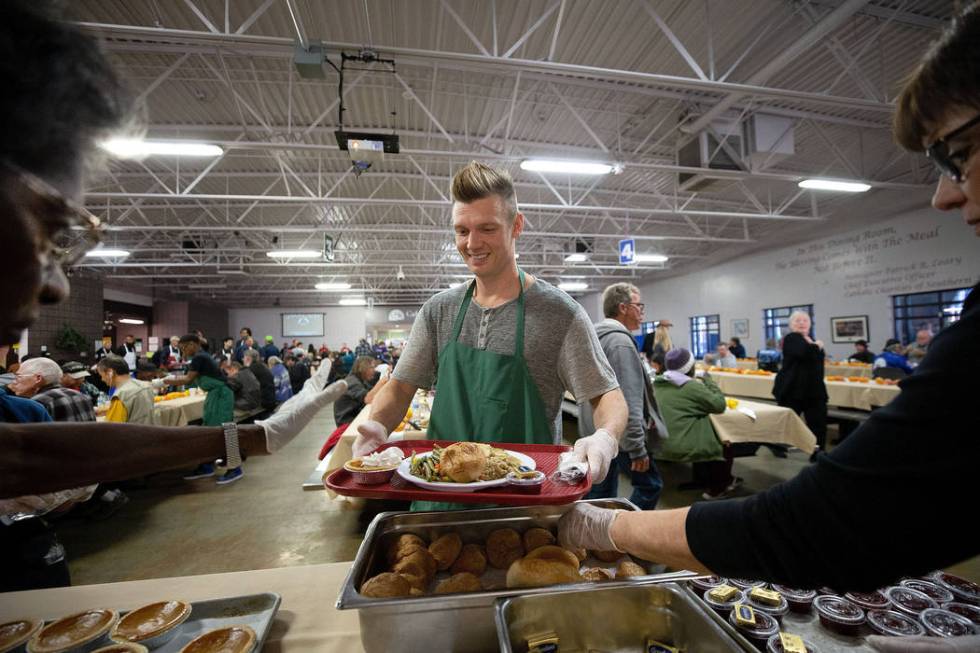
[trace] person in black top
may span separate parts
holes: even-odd
[[[783,363],[774,381],[773,394],[780,406],[788,407],[804,417],[808,427],[815,436],[820,450],[826,447],[827,394],[824,378],[824,346],[822,341],[812,339],[809,334],[811,323],[809,314],[796,310],[789,318],[790,333],[785,336],[782,347]]]
[[[311,377],[309,368],[303,360],[295,355],[291,354],[286,356],[284,361],[289,373],[290,381],[294,395],[299,393],[307,379]]]
[[[901,393],[886,406],[876,410],[842,444],[821,455],[794,478],[748,498],[698,503],[688,508],[640,512],[612,511],[578,503],[559,523],[559,539],[564,546],[604,550],[616,549],[679,569],[769,581],[802,588],[828,586],[838,591],[867,591],[960,562],[980,553],[980,541],[970,528],[971,498],[976,496],[976,467],[980,454],[980,412],[975,410],[977,387],[971,362],[980,360],[980,283],[976,284],[964,303],[960,319],[936,335],[917,371],[900,382]],[[943,211],[959,210],[968,228],[980,235],[980,6],[974,5],[963,13],[932,48],[898,98],[895,135],[906,150],[927,151],[941,173],[932,206]],[[923,651],[935,638],[868,638],[880,651]],[[978,651],[980,641],[965,639],[946,650]]]
[[[731,337],[729,343],[729,351],[738,359],[742,359],[746,358],[746,352],[745,347],[740,343],[740,338],[736,337]]]
[[[244,366],[251,371],[260,384],[261,392],[261,407],[266,410],[270,410],[274,409],[276,405],[275,386],[275,380],[270,369],[262,362],[260,353],[254,349],[246,349],[243,355]]]
[[[846,360],[870,364],[874,363],[875,354],[869,350],[867,341],[862,339],[854,342],[855,350]]]

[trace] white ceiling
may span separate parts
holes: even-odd
[[[466,0],[82,0],[72,4],[80,21],[103,38],[110,55],[146,106],[146,133],[153,138],[206,140],[226,148],[218,159],[152,157],[141,162],[116,162],[90,190],[88,206],[110,224],[107,242],[133,251],[125,261],[91,262],[112,282],[176,297],[208,296],[228,306],[333,304],[344,295],[313,291],[316,281],[345,281],[377,303],[418,303],[467,273],[450,246],[448,187],[453,171],[475,158],[512,172],[529,226],[519,245],[521,266],[550,280],[585,279],[595,291],[615,280],[649,280],[777,244],[853,226],[926,201],[933,173],[922,159],[902,153],[892,142],[888,126],[899,86],[954,8],[942,0]],[[738,171],[680,168],[676,149],[704,128],[718,130],[718,117],[739,124],[760,114],[792,119],[793,155],[744,158]],[[332,62],[367,47],[396,65],[349,63],[345,78],[345,128],[399,133],[402,149],[358,176],[336,144],[338,75],[326,64],[323,79],[301,79],[292,62],[295,41],[322,40]],[[620,162],[623,173],[601,177],[540,175],[519,170],[520,161],[533,155]],[[796,182],[808,175],[863,179],[875,187],[862,198],[798,190]],[[277,263],[264,254],[271,248],[321,247],[326,235],[336,242],[333,261]],[[616,244],[622,237],[635,237],[640,252],[668,254],[669,264],[618,266]],[[572,265],[562,260],[579,240],[593,248],[589,262]],[[694,193],[679,186],[678,172],[699,173],[707,185]]]

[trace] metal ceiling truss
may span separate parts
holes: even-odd
[[[180,85],[211,88],[226,101],[219,113],[199,122],[153,110],[148,132],[155,137],[202,138],[223,146],[225,154],[208,161],[154,159],[114,164],[108,178],[89,192],[86,203],[108,223],[108,242],[134,252],[129,260],[84,262],[122,281],[153,281],[152,288],[186,296],[197,279],[220,279],[225,285],[219,299],[234,306],[281,298],[295,305],[320,303],[325,295],[311,292],[311,279],[340,276],[377,302],[420,301],[467,272],[450,245],[448,185],[452,171],[474,157],[513,170],[521,206],[529,221],[519,246],[522,266],[553,281],[575,274],[595,286],[620,279],[641,280],[661,270],[680,270],[689,260],[707,261],[778,238],[789,224],[823,224],[847,206],[843,197],[817,197],[795,186],[800,179],[830,172],[865,179],[879,192],[927,193],[929,174],[918,160],[905,158],[887,139],[892,105],[883,84],[864,69],[872,49],[896,24],[930,34],[939,27],[935,18],[916,12],[914,0],[879,5],[869,0],[793,1],[741,45],[721,73],[717,18],[710,3],[676,3],[670,12],[660,0],[634,0],[637,20],[647,20],[691,76],[572,63],[555,58],[578,9],[566,0],[547,1],[510,43],[500,42],[497,0],[485,5],[492,39],[482,42],[472,7],[458,0],[439,0],[435,48],[391,46],[366,40],[380,55],[397,60],[397,73],[378,79],[369,63],[342,87],[352,130],[391,129],[391,117],[359,120],[355,110],[390,114],[389,94],[395,93],[415,109],[415,118],[395,118],[403,148],[367,173],[352,175],[347,154],[332,142],[337,105],[335,73],[328,68],[322,81],[299,79],[291,64],[295,43],[310,44],[308,0],[263,0],[236,27],[228,1],[221,21],[200,1],[184,0],[180,5],[154,5],[155,25],[123,25],[100,20],[97,9],[83,27],[106,39],[106,48],[123,61],[142,56],[129,70],[149,106]],[[733,112],[738,123],[760,113],[792,118],[799,156],[748,161],[728,134],[715,133],[714,121]],[[549,155],[616,162],[625,166],[625,174],[583,179],[519,172],[523,158]],[[840,66],[825,93],[768,84],[818,45]],[[716,135],[716,149],[740,164],[739,170],[677,165],[676,149],[705,130]],[[668,265],[618,266],[615,243],[627,236],[672,258]],[[275,262],[263,254],[274,247],[319,247],[323,235],[334,237],[334,260]],[[758,60],[767,37],[791,26],[804,30],[784,51]],[[707,31],[705,55],[679,26],[690,11],[699,11]],[[594,253],[586,265],[569,265],[562,259],[576,241],[589,241]],[[257,24],[267,24],[271,12],[288,19],[292,34],[256,34]],[[473,50],[457,51],[441,48],[443,27],[462,33]],[[173,29],[162,11],[183,7],[197,29]],[[855,38],[842,38],[840,28],[856,16],[875,20]],[[678,188],[682,173],[712,182],[697,193]],[[361,50],[360,43],[324,42],[328,55]],[[830,95],[845,79],[858,95]],[[547,118],[537,129],[530,119],[534,111]],[[239,266],[248,276],[217,271]],[[368,32],[375,20],[363,5]],[[393,272],[399,265],[407,271],[400,281]]]

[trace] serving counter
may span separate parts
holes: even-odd
[[[0,623],[27,616],[53,618],[73,613],[88,607],[104,607],[116,609],[129,609],[158,600],[175,598],[187,601],[196,601],[264,592],[274,592],[281,595],[282,603],[262,650],[269,652],[287,651],[329,653],[355,653],[363,651],[357,611],[338,611],[334,606],[352,562],[342,562],[316,565],[134,581],[7,593],[0,593]]]

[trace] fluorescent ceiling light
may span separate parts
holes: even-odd
[[[139,325],[143,325],[145,320],[140,319],[128,318],[122,318],[117,321],[122,324]]]
[[[344,306],[365,306],[367,303],[366,299],[362,297],[351,297],[349,298],[344,298],[339,301],[339,305]]]
[[[189,284],[188,287],[190,289],[223,289],[227,288],[227,285],[223,283],[202,283],[198,284]]]
[[[567,255],[564,259],[565,262],[573,263],[584,262],[588,260],[588,255],[584,253],[574,253]]]
[[[154,155],[204,157],[213,157],[222,155],[224,151],[221,147],[213,144],[197,142],[155,141],[127,138],[114,138],[99,144],[102,148],[118,158],[139,158]]]
[[[351,283],[340,282],[322,282],[315,284],[315,289],[323,291],[343,291],[351,289]]]
[[[652,263],[664,263],[670,260],[668,256],[660,254],[637,254],[634,258],[635,262]]]
[[[854,182],[826,179],[813,178],[800,181],[798,185],[801,188],[815,190],[824,190],[855,193],[868,191],[871,187],[868,183]]]
[[[85,253],[85,257],[94,257],[111,258],[115,257],[120,258],[128,257],[130,253],[128,250],[103,248],[100,247],[89,251]]]
[[[318,250],[308,249],[299,249],[295,250],[277,250],[269,251],[265,254],[271,258],[299,258],[308,259],[317,258],[322,256],[322,252]]]
[[[615,171],[615,166],[606,163],[578,161],[535,159],[521,161],[520,168],[526,171],[591,175],[603,175]]]
[[[588,283],[584,282],[563,282],[558,284],[558,288],[565,291],[580,291],[588,289]]]

